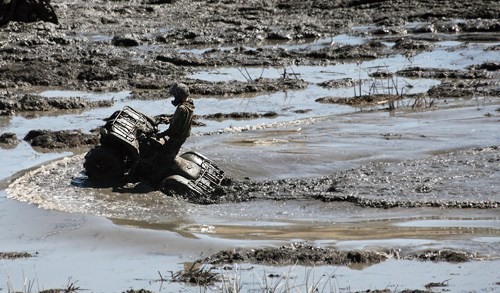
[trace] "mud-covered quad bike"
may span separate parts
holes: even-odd
[[[147,181],[157,176],[152,173],[154,165],[163,149],[164,138],[157,138],[159,130],[157,120],[127,106],[108,117],[100,135],[100,144],[88,152],[85,157],[84,167],[89,180],[97,182],[130,182]],[[160,189],[167,194],[173,194],[206,197],[211,195],[229,180],[224,172],[210,160],[201,154],[194,152],[187,152],[175,158],[173,165],[166,167],[166,174],[158,184]]]

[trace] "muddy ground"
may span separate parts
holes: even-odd
[[[293,178],[276,181],[246,182],[242,181],[234,182],[229,186],[223,188],[223,196],[218,195],[212,202],[236,201],[244,201],[260,199],[285,200],[312,198],[328,202],[333,201],[343,201],[352,202],[363,207],[389,208],[394,207],[429,207],[452,208],[497,208],[500,204],[498,200],[497,177],[500,170],[500,148],[496,146],[484,148],[458,151],[444,154],[437,154],[431,158],[419,160],[410,160],[399,162],[380,162],[334,174],[330,176],[321,178],[293,179]],[[479,192],[475,191],[478,185],[489,187]],[[211,202],[209,198],[200,202]]]
[[[195,97],[269,94],[285,91],[299,91],[311,85],[304,77],[290,70],[290,66],[309,65],[319,66],[358,62],[403,54],[409,61],[417,54],[434,49],[439,41],[460,41],[465,46],[474,41],[489,43],[484,52],[500,52],[500,6],[497,1],[372,1],[364,0],[308,1],[233,1],[229,0],[217,1],[72,1],[56,0],[51,2],[60,24],[41,22],[27,23],[11,22],[0,28],[0,114],[7,117],[49,115],[66,115],[95,108],[113,106],[113,100],[97,101],[66,97],[48,98],[36,95],[41,89],[77,90],[97,92],[130,91],[132,100],[156,100],[168,98],[166,89],[174,82],[186,82]],[[236,180],[211,199],[183,198],[195,204],[219,204],[260,200],[280,201],[310,199],[328,202],[349,202],[368,208],[423,207],[496,209],[500,204],[497,192],[500,168],[500,152],[498,144],[437,153],[430,158],[392,162],[375,162],[320,178],[292,178],[280,180]],[[393,110],[394,101],[410,98],[415,100],[413,107],[435,108],[434,101],[481,96],[496,100],[500,95],[500,65],[496,60],[461,69],[408,67],[397,71],[379,70],[370,76],[374,79],[391,80],[395,77],[439,79],[441,83],[415,96],[403,91],[386,95],[356,92],[356,87],[372,81],[340,77],[316,84],[323,88],[354,88],[352,97],[327,96],[317,99],[313,103],[332,103],[358,106],[382,105],[382,111]],[[377,262],[396,252],[346,252],[315,250],[307,245],[298,250],[286,247],[248,252],[221,251],[206,259],[206,263],[245,262],[283,265],[318,258],[313,264],[346,264],[351,260]],[[98,140],[85,125],[79,125],[81,129],[59,131],[55,129],[34,129],[22,138],[38,148],[64,150],[95,145]],[[226,66],[239,68],[244,81],[208,81],[189,77],[197,71]],[[199,120],[274,118],[281,114],[271,111],[260,113],[246,112],[240,109],[226,109],[198,116]],[[272,45],[287,43],[306,44],[319,39],[328,39],[341,33],[371,38],[367,43],[343,45],[332,41],[320,46],[280,48]],[[470,253],[461,251],[450,253],[446,250],[442,259],[440,250],[403,257],[443,261],[471,260]],[[279,78],[268,78],[248,74],[245,67],[278,67],[283,75]],[[7,148],[17,146],[19,139],[14,133],[0,133],[0,145]],[[26,257],[30,254],[2,253],[0,258]],[[380,134],[387,140],[402,139],[399,134]],[[477,184],[490,187],[475,191]]]
[[[218,264],[247,263],[253,263],[273,265],[304,265],[308,266],[321,265],[340,265],[347,266],[357,264],[370,265],[385,261],[392,257],[399,259],[412,259],[455,262],[465,262],[473,259],[474,256],[461,251],[443,250],[429,250],[403,255],[398,250],[386,251],[341,251],[313,246],[303,243],[294,243],[290,245],[274,248],[270,248],[239,250],[228,250],[219,252],[200,261],[201,263]]]
[[[339,1],[292,2],[288,1],[174,1],[160,4],[154,1],[117,3],[101,2],[90,3],[55,1],[51,2],[59,18],[59,25],[41,22],[25,23],[11,22],[1,28],[0,35],[3,41],[0,50],[0,88],[23,92],[32,87],[46,86],[97,91],[130,90],[142,98],[158,98],[165,94],[164,90],[173,82],[183,81],[190,85],[194,94],[229,94],[296,89],[302,86],[292,73],[284,74],[285,81],[248,78],[247,83],[214,84],[186,78],[186,74],[208,66],[263,66],[286,67],[291,64],[299,65],[335,63],[372,59],[398,54],[409,56],[433,48],[433,41],[482,37],[487,41],[499,41],[499,9],[497,1],[480,1],[472,5],[468,2],[436,1]],[[356,32],[355,26],[370,26],[359,34],[389,37],[396,45],[388,46],[376,38],[367,44],[342,46],[334,44],[325,48],[285,50],[278,48],[258,47],[263,44],[288,41],[304,42],[339,34]],[[456,74],[436,73],[453,79],[466,75],[474,79],[490,79],[489,72],[498,70],[498,64],[479,68]],[[214,47],[199,54],[177,51],[192,46]],[[408,29],[404,25],[417,22],[426,22]],[[427,41],[428,33],[433,33],[433,39]],[[493,45],[488,50],[500,50]],[[146,46],[154,49],[139,50]],[[416,35],[408,39],[408,34]]]
[[[167,97],[166,90],[172,83],[180,81],[187,83],[194,95],[233,95],[247,93],[261,93],[303,89],[309,84],[293,72],[287,71],[288,65],[317,65],[368,60],[400,54],[410,58],[420,52],[433,49],[438,41],[478,39],[492,43],[500,39],[499,6],[495,1],[481,1],[472,5],[467,2],[456,3],[451,1],[338,1],[291,2],[285,1],[155,1],[116,3],[99,2],[91,4],[76,2],[52,1],[60,23],[42,22],[25,23],[12,21],[1,26],[0,70],[0,114],[5,115],[33,115],[37,112],[112,106],[113,101],[89,101],[79,98],[44,98],[30,93],[41,87],[76,90],[103,91],[129,90],[133,99],[161,99]],[[380,78],[390,78],[394,76],[443,79],[442,83],[429,89],[426,93],[406,94],[402,91],[394,94],[356,93],[356,86],[369,81],[364,80],[338,79],[318,84],[323,87],[354,87],[354,97],[324,97],[315,100],[320,103],[335,103],[360,106],[385,104],[392,110],[395,101],[407,98],[415,99],[415,106],[432,107],[435,99],[472,97],[476,95],[498,97],[500,93],[499,62],[487,62],[462,70],[410,67],[394,72],[379,70],[370,75]],[[344,33],[372,36],[372,41],[357,45],[339,45],[334,42],[324,47],[288,49],[276,48],[267,44],[290,42],[303,43]],[[231,66],[239,68],[246,81],[212,82],[188,78],[187,75],[201,69],[215,66]],[[282,79],[252,77],[245,69],[249,66],[270,66],[283,68]],[[276,116],[272,111],[265,114],[233,112],[206,114],[203,119],[227,119]],[[64,141],[53,139],[55,145],[45,142],[41,147],[52,148],[63,148]],[[198,54],[188,51],[201,46],[214,49],[201,50]],[[499,51],[500,46],[493,44],[484,50]],[[3,143],[17,143],[4,138]],[[74,138],[67,147],[74,147]],[[85,138],[81,138],[81,144],[87,144]]]

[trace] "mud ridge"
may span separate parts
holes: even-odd
[[[271,111],[272,112],[260,113],[239,112],[225,113],[218,113],[199,116],[199,118],[209,119],[214,120],[237,119],[253,119],[266,117],[267,118],[271,118],[276,117],[279,115],[275,112]]]
[[[363,207],[383,208],[404,207],[474,208],[496,208],[500,206],[500,201],[497,195],[495,178],[500,175],[500,148],[496,146],[482,148],[477,148],[435,155],[420,160],[407,160],[399,162],[376,162],[368,165],[319,178],[293,179],[294,178],[272,181],[237,181],[223,189],[223,195],[216,200],[220,202],[231,201],[266,200],[289,200],[305,198],[313,198],[324,201],[340,201],[351,202]],[[478,184],[491,187],[476,191]]]
[[[427,95],[431,97],[444,98],[470,98],[476,96],[485,96],[496,97],[500,96],[500,79],[493,79],[491,80],[460,80],[446,81],[436,86],[431,87],[427,92]]]
[[[113,100],[90,101],[90,100],[78,97],[62,98],[49,98],[36,95],[27,94],[25,95],[10,95],[0,96],[0,110],[5,111],[11,115],[17,112],[44,112],[58,110],[73,110],[106,107],[110,107],[114,104]]]
[[[423,251],[412,252],[404,254],[397,248],[380,251],[368,251],[352,250],[348,251],[317,247],[304,243],[300,242],[278,247],[259,248],[251,249],[241,249],[223,250],[198,261],[202,263],[218,265],[224,264],[243,263],[247,263],[267,265],[301,265],[305,266],[328,265],[344,266],[361,265],[368,266],[382,262],[392,258],[399,259],[458,263],[470,261],[478,257],[473,253],[449,249],[430,249]]]
[[[247,81],[238,81],[234,80],[221,82],[213,82],[201,80],[187,79],[176,79],[177,81],[182,82],[188,85],[190,89],[190,93],[194,95],[206,96],[208,95],[225,96],[245,94],[250,94],[269,93],[281,91],[296,90],[301,90],[307,87],[308,83],[301,79],[288,77],[276,79],[247,77]],[[142,85],[141,87],[148,90],[136,90],[132,91],[131,99],[152,100],[165,99],[169,97],[167,89],[173,82],[168,82],[161,86],[156,83],[154,86]]]
[[[430,68],[410,67],[403,70],[397,71],[396,74],[401,76],[415,78],[448,79],[446,78],[455,79],[489,79],[493,76],[487,71],[481,69],[486,68],[494,68],[489,66],[491,65],[485,64],[482,66],[477,66],[478,70],[455,70],[436,68]]]

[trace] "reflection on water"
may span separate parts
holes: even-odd
[[[219,237],[230,239],[263,240],[288,240],[293,239],[315,241],[319,240],[334,239],[338,241],[348,240],[357,241],[380,239],[406,239],[399,241],[399,245],[411,239],[422,239],[422,238],[434,240],[453,239],[464,237],[480,235],[483,237],[500,237],[500,228],[470,227],[457,226],[452,228],[448,227],[395,227],[390,225],[394,220],[389,221],[372,223],[361,222],[357,223],[342,223],[335,224],[307,222],[293,225],[290,223],[276,223],[265,224],[258,222],[247,225],[191,225],[187,227],[181,227],[183,231],[201,234],[213,234]],[[488,225],[492,226],[496,225],[499,221],[491,221]],[[400,222],[405,219],[399,219]],[[482,220],[483,223],[488,221]]]
[[[496,230],[500,230],[500,219],[494,218],[489,220],[473,219],[443,219],[415,220],[407,222],[399,223],[398,222],[397,226],[402,227],[407,227],[430,228],[449,228],[452,230],[455,228],[466,228],[473,229],[477,228],[484,229]]]

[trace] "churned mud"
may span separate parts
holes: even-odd
[[[347,201],[366,207],[388,208],[395,207],[431,207],[454,208],[495,208],[499,206],[497,186],[497,182],[500,169],[500,153],[498,145],[493,147],[471,149],[436,155],[425,159],[396,162],[373,163],[356,169],[348,170],[325,177],[319,178],[295,179],[291,178],[277,181],[253,182],[234,182],[229,186],[223,188],[227,195],[215,200],[215,202],[232,200],[243,201],[258,199],[287,200],[304,198],[313,198],[325,201]],[[390,136],[386,139],[398,139]]]

